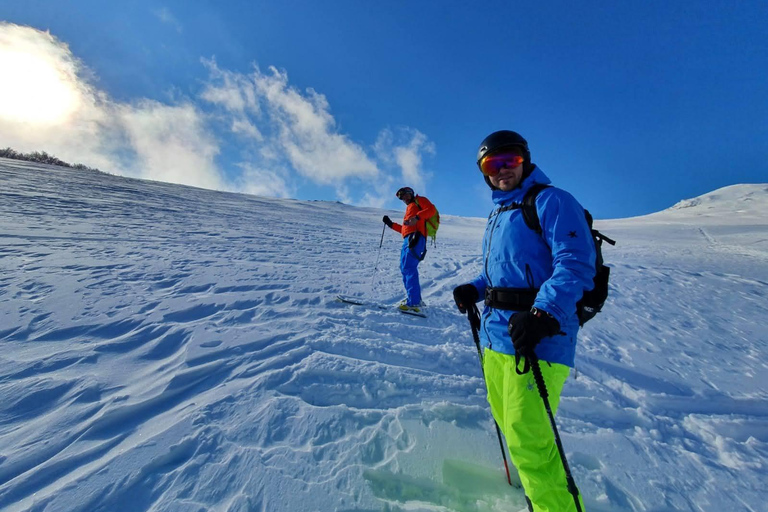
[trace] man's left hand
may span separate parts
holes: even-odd
[[[560,327],[559,322],[547,312],[533,308],[530,312],[516,312],[510,319],[508,326],[508,331],[512,339],[513,344],[517,353],[526,357],[535,354],[534,349],[542,339],[560,333]]]

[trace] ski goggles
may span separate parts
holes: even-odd
[[[478,164],[481,171],[485,176],[492,177],[496,176],[503,168],[513,169],[524,163],[524,157],[513,153],[499,153],[501,154],[487,155],[481,159]]]

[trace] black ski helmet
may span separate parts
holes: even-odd
[[[482,158],[488,154],[497,152],[506,148],[517,147],[521,149],[524,160],[523,167],[523,180],[530,174],[534,167],[531,163],[531,156],[527,141],[519,133],[508,130],[500,130],[488,135],[481,143],[478,149],[477,156],[477,164],[480,168],[480,162]],[[485,181],[492,190],[497,189],[491,183],[489,177],[484,176]]]
[[[488,135],[480,144],[477,155],[477,164],[479,165],[482,158],[490,153],[495,153],[502,149],[516,146],[522,149],[526,164],[530,162],[530,153],[527,142],[521,135],[516,132],[507,130],[501,130]]]
[[[413,189],[409,187],[402,187],[396,192],[396,196],[399,200],[401,197],[401,195],[405,194],[409,194],[413,197],[415,197],[415,193]]]

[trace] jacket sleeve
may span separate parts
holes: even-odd
[[[391,229],[401,234],[402,234],[402,230],[403,226],[400,224],[393,222]]]
[[[478,291],[478,301],[485,300],[485,292],[487,287],[487,283],[483,274],[480,274],[477,278],[470,282]]]
[[[573,196],[561,189],[549,188],[541,192],[537,198],[536,205],[542,228],[542,236],[551,250],[553,273],[540,287],[534,306],[552,314],[562,326],[575,314],[577,303],[585,291],[592,288],[595,271],[595,248],[591,233],[585,217],[583,208]]]

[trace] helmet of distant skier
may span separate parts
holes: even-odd
[[[415,194],[413,189],[409,187],[402,187],[396,192],[396,196],[398,199],[402,199],[406,195],[410,194],[411,197],[415,197]]]

